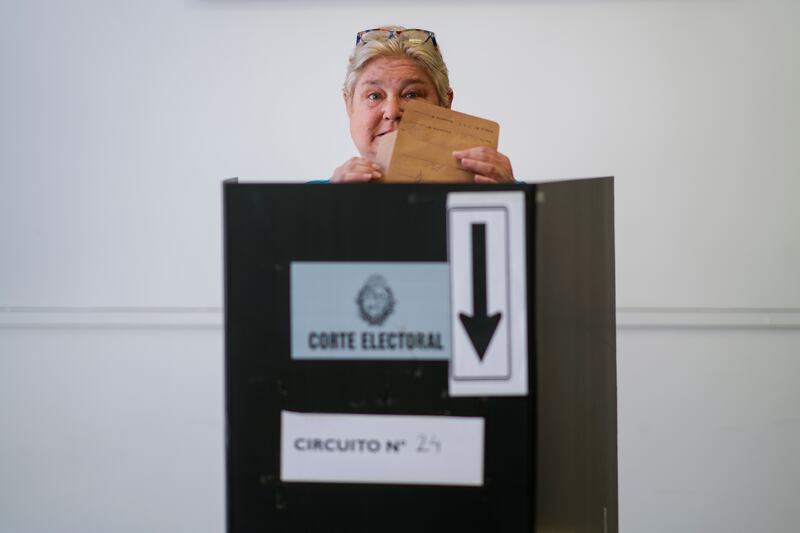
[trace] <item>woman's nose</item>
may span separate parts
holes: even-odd
[[[389,120],[399,120],[402,118],[403,110],[402,102],[398,99],[389,97],[391,98],[386,98],[383,113],[383,118]]]

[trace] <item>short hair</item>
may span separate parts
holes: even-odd
[[[450,88],[448,71],[439,49],[429,41],[424,44],[416,44],[400,38],[393,38],[383,41],[375,40],[356,45],[349,59],[343,91],[346,98],[352,98],[358,78],[368,63],[377,58],[386,57],[408,58],[414,60],[427,73],[434,85],[440,106],[448,106]],[[402,26],[384,26],[383,29],[394,30],[404,30]]]

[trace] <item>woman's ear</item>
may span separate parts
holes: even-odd
[[[346,92],[342,90],[342,94],[348,116],[350,116],[352,111],[351,104],[351,98],[349,98]]]
[[[454,97],[454,93],[452,89],[453,88],[448,88],[447,93],[448,103],[447,101],[447,106],[446,106],[448,109],[452,107],[452,102]]]

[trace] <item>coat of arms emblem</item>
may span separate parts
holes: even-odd
[[[385,278],[380,275],[374,274],[369,277],[357,295],[356,302],[358,306],[360,319],[361,318],[371,325],[381,325],[393,313],[396,302],[392,291]]]

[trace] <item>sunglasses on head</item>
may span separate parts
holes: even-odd
[[[431,31],[413,28],[411,29],[395,29],[377,28],[357,32],[356,45],[357,46],[373,41],[377,41],[384,42],[393,39],[397,39],[405,41],[415,45],[421,45],[430,41],[434,47],[438,49],[438,45],[435,38],[435,34]]]

